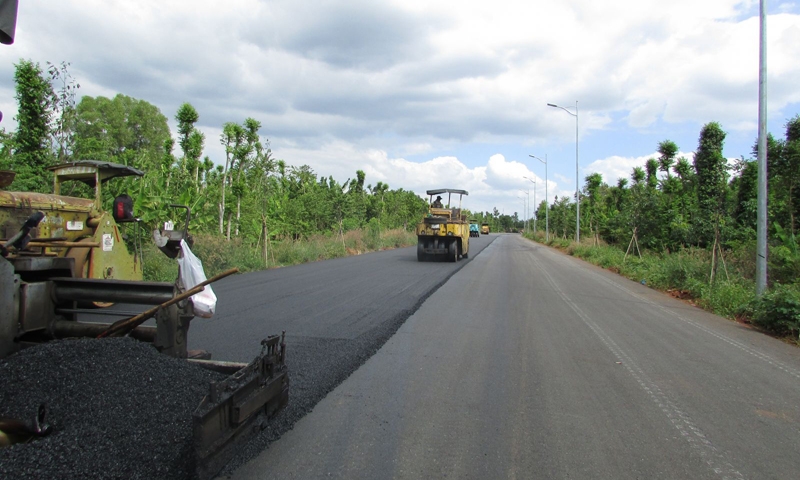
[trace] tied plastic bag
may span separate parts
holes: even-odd
[[[184,240],[180,242],[182,253],[177,259],[180,267],[180,274],[183,285],[188,290],[201,283],[207,280],[203,268],[201,260],[192,253],[189,247]],[[212,290],[210,285],[206,285],[202,291],[190,297],[195,315],[206,318],[212,317],[214,313],[217,300],[216,296]]]

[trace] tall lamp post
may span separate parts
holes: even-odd
[[[529,226],[528,220],[530,205],[530,197],[529,193],[530,193],[529,189],[524,191],[520,190],[520,193],[524,193],[526,195],[527,199],[524,213],[523,212],[524,217],[525,215],[524,228],[527,233],[528,229],[528,224]]]
[[[579,184],[578,161],[578,119],[579,121],[578,112],[578,102],[576,99],[575,106],[575,114],[566,108],[555,104],[548,103],[547,105],[551,107],[559,108],[576,118],[576,208],[576,242],[580,243],[580,197]]]
[[[534,155],[530,155],[528,156],[537,159],[545,164],[546,174],[545,184],[546,188],[545,202],[546,206],[546,241],[550,242],[549,241],[549,217],[548,188],[547,181],[548,183],[547,164],[547,154],[544,160]]]
[[[533,179],[525,176],[522,178],[524,178],[528,180],[534,184],[534,196],[533,211],[532,215],[534,222],[534,233],[535,231],[536,233],[537,229],[536,223],[537,219],[536,211],[537,213],[536,192],[536,183],[535,178]],[[531,216],[530,210],[530,206],[529,208],[529,214],[527,215]]]

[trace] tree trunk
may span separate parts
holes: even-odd
[[[264,238],[264,242],[262,246],[262,253],[264,261],[265,268],[269,267],[268,251],[268,247],[267,243],[268,239],[268,232],[266,218],[262,213],[262,235]]]
[[[222,235],[224,232],[224,225],[225,203],[226,186],[228,174],[228,170],[230,163],[230,154],[226,154],[226,161],[224,170],[223,175],[221,187],[221,201],[219,205],[219,233]]]
[[[219,230],[220,234],[224,234],[224,227],[225,205],[225,182],[226,180],[224,175],[221,191],[221,200],[219,206]]]
[[[237,212],[236,223],[235,236],[239,236],[240,217],[241,215],[241,197],[237,197]]]
[[[227,233],[226,237],[229,242],[231,239],[231,213],[228,214],[227,225]]]

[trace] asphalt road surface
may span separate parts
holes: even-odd
[[[405,296],[425,298],[426,290],[445,281],[372,357],[326,396],[276,442],[230,475],[233,479],[296,478],[569,478],[573,479],[678,478],[798,478],[800,466],[800,350],[515,235],[492,235],[493,242],[467,262],[456,264],[417,264],[411,248],[300,267],[270,285],[270,274],[242,276],[216,290],[222,301],[218,317],[206,325],[222,324],[231,338],[191,333],[202,349],[209,343],[248,350],[254,325],[267,333],[285,327],[301,345],[320,334],[330,341],[351,341],[368,333],[373,310],[397,316]],[[284,280],[294,285],[283,294],[304,297],[303,303],[260,301],[267,291],[282,291]],[[227,291],[236,291],[240,301],[228,302]],[[371,275],[360,270],[361,261],[368,265]],[[355,278],[341,272],[357,271]]]
[[[490,235],[470,239],[469,258],[456,262],[417,262],[415,247],[377,252],[356,256],[228,277],[212,285],[218,299],[215,315],[210,319],[194,318],[189,333],[189,348],[208,350],[214,359],[249,362],[260,350],[260,339],[286,331],[287,359],[290,381],[289,403],[258,437],[239,449],[239,455],[226,467],[228,472],[257,455],[273,441],[289,430],[322,399],[377,351],[417,309],[429,295],[460,269],[467,265],[498,236]]]

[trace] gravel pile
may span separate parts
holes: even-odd
[[[56,341],[24,350],[0,361],[0,416],[33,419],[40,403],[45,403],[48,409],[47,421],[53,428],[51,435],[26,444],[17,444],[0,450],[0,479],[36,478],[186,479],[191,467],[191,414],[208,391],[209,382],[225,377],[159,353],[151,345],[126,338],[102,339],[85,339]]]

